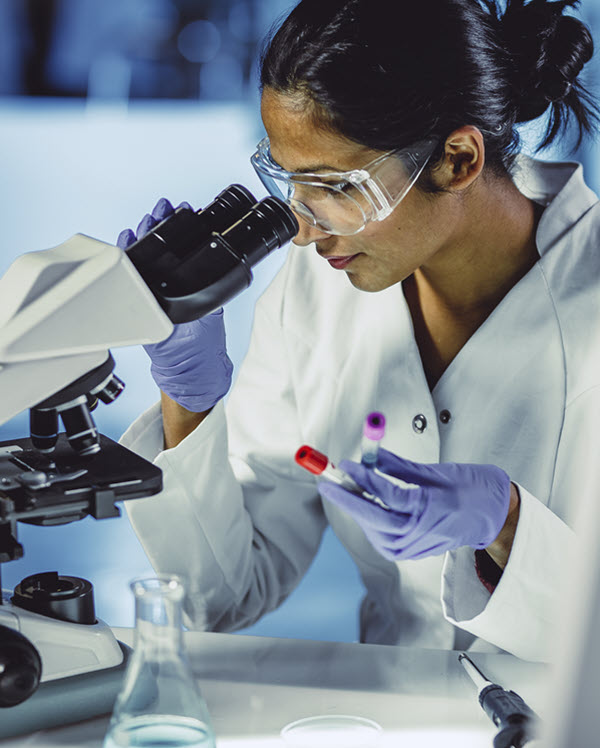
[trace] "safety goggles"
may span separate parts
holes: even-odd
[[[286,171],[272,159],[268,137],[264,137],[250,161],[268,193],[285,201],[295,213],[311,226],[329,234],[346,236],[360,233],[370,221],[381,221],[388,217],[412,187],[430,159],[437,141],[433,139],[424,140],[411,147],[387,152],[367,164],[362,168],[344,172],[312,173]]]

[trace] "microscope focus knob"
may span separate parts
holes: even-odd
[[[36,690],[40,681],[42,669],[42,662],[37,649],[27,638],[17,631],[0,624],[0,707],[12,707],[28,699]]]

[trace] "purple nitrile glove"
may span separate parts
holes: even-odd
[[[338,466],[351,476],[362,489],[380,498],[391,510],[386,510],[350,492],[336,484],[324,481],[318,482],[318,489],[322,496],[350,513],[364,531],[368,540],[381,555],[390,560],[416,559],[467,546],[479,549],[485,548],[495,540],[504,525],[509,509],[511,483],[507,474],[497,466],[458,463],[423,464],[408,461],[380,447],[378,454],[377,470],[417,487],[401,487],[361,464],[344,460]]]
[[[233,366],[226,352],[226,342],[222,307],[201,319],[175,325],[170,337],[160,342],[143,346],[151,360],[151,373],[158,387],[181,406],[192,412],[205,412],[214,406],[227,392],[231,384]],[[135,234],[130,228],[121,232],[117,241],[118,247],[125,249],[176,210],[167,199],[161,198],[155,206],[151,214],[146,214],[140,223]],[[181,203],[178,207],[192,208],[188,203]]]

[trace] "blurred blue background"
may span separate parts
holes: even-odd
[[[163,194],[175,203],[185,200],[200,208],[231,182],[243,182],[260,198],[264,193],[250,166],[249,157],[262,134],[258,105],[256,61],[260,42],[272,23],[295,3],[282,0],[78,0],[0,0],[0,156],[2,163],[0,207],[3,223],[0,275],[18,254],[54,246],[78,231],[114,244],[120,229],[134,226]],[[3,587],[11,588],[28,574],[49,569],[85,577],[95,584],[98,615],[112,625],[132,625],[133,605],[128,586],[129,579],[152,570],[126,518],[98,521],[88,519],[71,525],[49,528],[19,526],[19,538],[25,547],[25,558],[3,566]],[[344,641],[356,640],[361,583],[352,562],[329,530],[306,578],[282,607],[245,632],[257,634]],[[118,374],[128,385],[116,404],[99,407],[93,415],[101,431],[114,439],[159,395],[149,375],[147,358],[141,348],[113,349]],[[284,260],[284,249],[257,266],[253,286],[226,307],[228,350],[237,369],[245,355],[255,302]],[[574,155],[583,162],[588,182],[600,192],[599,144],[590,142]],[[600,0],[583,0],[579,13],[591,26],[597,41],[600,27]],[[28,435],[28,416],[23,414],[0,427],[0,440]],[[597,55],[587,68],[588,81],[597,92],[600,69]],[[525,149],[530,151],[540,131],[540,122],[524,131]],[[548,159],[568,156],[564,146],[541,154]]]

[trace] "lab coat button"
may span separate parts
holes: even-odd
[[[440,420],[443,424],[447,424],[450,421],[451,417],[451,413],[446,408],[439,413]]]
[[[419,434],[423,433],[427,427],[427,421],[426,417],[422,414],[417,414],[412,421],[412,426],[414,431]]]

